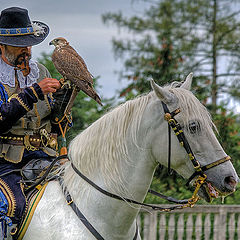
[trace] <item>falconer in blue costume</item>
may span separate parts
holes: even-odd
[[[61,86],[58,80],[51,77],[47,69],[42,65],[31,59],[31,47],[40,43],[47,37],[50,28],[44,23],[37,21],[31,21],[28,15],[28,10],[16,7],[11,7],[2,11],[0,17],[0,49],[1,53],[0,58],[0,221],[4,222],[10,225],[13,223],[18,223],[26,207],[26,202],[21,181],[21,175],[18,169],[20,169],[31,160],[42,158],[50,160],[57,155],[57,135],[59,132],[58,125],[53,123],[54,119],[53,115],[60,110],[58,103],[64,95],[66,98],[66,92],[60,88]],[[64,104],[61,102],[62,109]]]

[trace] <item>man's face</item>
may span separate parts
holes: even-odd
[[[10,64],[15,65],[20,64],[23,60],[24,58],[28,58],[28,61],[31,57],[31,46],[29,47],[17,47],[5,45],[2,45],[1,47],[2,53],[4,53],[6,58]]]

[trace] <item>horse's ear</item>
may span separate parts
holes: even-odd
[[[181,88],[183,88],[190,91],[191,89],[193,74],[194,73],[190,73],[186,78],[186,79],[181,86]]]
[[[161,87],[154,82],[155,81],[151,79],[150,82],[151,82],[151,86],[158,98],[162,101],[167,104],[168,103],[172,102],[174,98],[174,95],[167,90]]]

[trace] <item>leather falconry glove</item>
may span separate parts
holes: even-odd
[[[63,87],[59,89],[54,93],[52,95],[54,99],[54,104],[52,109],[51,118],[52,123],[56,124],[60,121],[65,117],[64,115],[65,109],[67,105],[72,94],[72,88],[67,85],[63,85]]]

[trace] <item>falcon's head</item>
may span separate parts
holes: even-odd
[[[59,38],[56,38],[49,43],[49,45],[54,45],[56,47],[60,47],[65,46],[69,44],[66,39],[62,37],[57,37]]]

